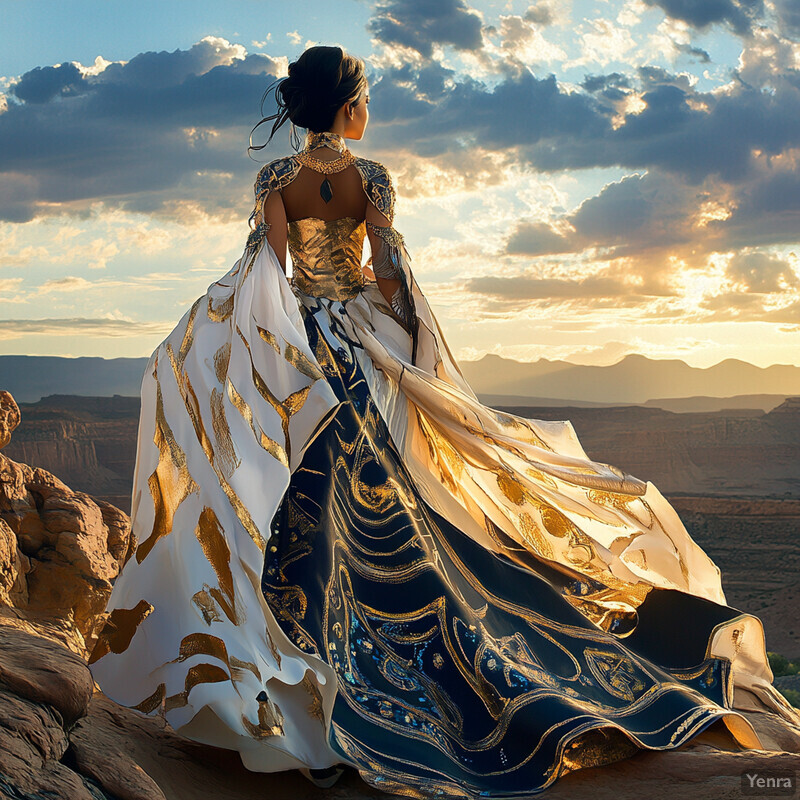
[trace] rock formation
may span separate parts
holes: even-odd
[[[265,797],[338,800],[387,797],[363,783],[353,770],[330,790],[317,790],[296,772],[265,774],[246,771],[235,752],[199,744],[178,736],[162,718],[147,716],[114,703],[95,686],[85,660],[105,619],[103,611],[115,578],[135,547],[127,516],[113,505],[72,490],[49,472],[13,461],[0,452],[0,798],[34,800],[261,800]],[[599,768],[578,770],[564,776],[544,794],[553,800],[617,800],[664,793],[673,798],[739,797],[743,771],[800,770],[800,730],[770,713],[747,712],[767,750],[735,751],[718,723],[677,750],[662,752],[644,751],[628,759]],[[20,413],[9,393],[0,391],[0,441],[7,444]]]

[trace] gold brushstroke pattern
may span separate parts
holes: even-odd
[[[171,532],[175,512],[188,495],[197,490],[197,486],[189,471],[185,454],[175,439],[172,431],[165,417],[163,399],[160,380],[156,377],[157,392],[155,429],[153,441],[159,449],[158,465],[148,479],[148,484],[153,501],[155,511],[153,527],[150,535],[138,545],[135,553],[138,564],[144,560],[158,540]]]
[[[303,687],[312,699],[310,704],[307,709],[310,716],[316,719],[324,725],[325,721],[324,712],[321,694],[314,680],[306,673],[301,683]]]
[[[237,618],[235,606],[235,594],[233,577],[230,565],[230,550],[221,525],[215,513],[212,508],[205,506],[200,513],[195,533],[206,558],[211,565],[216,575],[220,589],[226,599],[222,609],[235,622]],[[213,589],[210,593],[219,601]]]
[[[256,665],[252,662],[246,661],[233,656],[229,656],[229,663],[231,670],[232,677],[238,678],[244,670],[250,671],[261,683],[262,680],[262,676]]]
[[[355,297],[364,287],[366,282],[361,267],[361,262],[366,229],[364,221],[351,217],[328,220],[311,217],[288,222],[288,248],[292,259],[293,269],[291,283],[307,295],[343,300]]]
[[[261,338],[268,344],[273,347],[278,354],[281,352],[279,343],[278,343],[277,339],[273,333],[256,324],[256,327]]]
[[[210,402],[213,429],[217,444],[216,453],[220,470],[228,477],[240,466],[241,461],[234,445],[224,410],[224,394],[215,386],[211,391]]]
[[[256,368],[250,345],[237,324],[236,331],[247,349],[250,359],[253,382],[262,398],[268,402],[279,416],[285,439],[285,447],[287,458],[287,463],[291,461],[291,444],[289,434],[289,427],[290,417],[301,409],[307,397],[311,387],[307,386],[290,394],[284,401],[280,401],[272,392]]]
[[[249,512],[231,486],[217,464],[213,448],[202,421],[199,403],[187,373],[179,368],[171,345],[167,343],[166,350],[171,363],[175,379],[181,393],[185,407],[194,428],[196,436],[210,465],[217,475],[220,487],[226,495],[238,518],[253,541],[263,553],[266,548],[266,542],[252,518]]]
[[[278,736],[283,735],[284,731],[283,727],[284,721],[283,715],[279,707],[267,698],[263,699],[259,698],[258,719],[258,724],[254,725],[244,714],[241,718],[242,723],[245,728],[252,737],[259,740],[274,736]]]
[[[213,359],[215,374],[218,381],[222,384],[224,384],[227,373],[231,352],[231,342],[226,340],[214,354]]]
[[[202,301],[203,297],[197,297],[190,310],[184,335],[179,349],[178,358],[180,364],[183,364],[190,349],[193,343],[194,335],[194,327],[196,316],[199,306]]]
[[[131,707],[144,713],[149,714],[157,708],[161,707],[166,695],[166,687],[165,683],[161,683],[153,693],[138,704],[131,706]]]
[[[227,381],[227,389],[229,398],[245,420],[250,426],[256,439],[261,447],[285,466],[288,467],[288,460],[286,452],[280,444],[271,438],[258,426],[253,417],[252,410],[236,389],[229,378]]]
[[[270,651],[276,663],[277,668],[280,669],[281,665],[281,655],[268,629],[267,629],[265,633],[266,639],[270,648]]]
[[[223,322],[231,316],[234,308],[235,292],[233,292],[217,306],[214,306],[212,297],[208,296],[207,313],[209,319],[214,322]]]
[[[554,559],[553,549],[540,530],[528,512],[521,512],[518,516],[520,530],[526,543],[538,554],[549,559]]]
[[[145,600],[140,600],[137,605],[130,609],[119,608],[112,610],[103,627],[94,646],[88,661],[90,664],[95,662],[110,652],[118,654],[123,653],[128,647],[139,626],[150,613],[154,610],[154,606]]]
[[[223,639],[206,633],[196,632],[184,636],[179,647],[179,656],[168,663],[174,663],[183,661],[198,654],[209,655],[217,658],[222,661],[227,665],[229,662],[226,645]]]
[[[285,359],[297,370],[308,377],[317,380],[324,377],[320,368],[315,364],[297,347],[294,344],[287,342],[284,354]]]
[[[221,617],[217,609],[215,602],[206,590],[202,589],[194,594],[191,601],[200,609],[204,620],[208,625],[215,621],[221,621]]]
[[[188,696],[194,686],[203,683],[221,682],[230,680],[228,673],[217,665],[206,663],[194,665],[188,670],[185,680],[185,689],[181,692],[167,697],[165,701],[165,712],[176,708],[182,707],[188,704]]]

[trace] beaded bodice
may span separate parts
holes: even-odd
[[[365,280],[361,266],[363,247],[366,230],[364,221],[349,217],[325,221],[314,216],[288,222],[288,247],[293,263],[292,284],[305,294],[341,300],[353,298],[364,288]]]

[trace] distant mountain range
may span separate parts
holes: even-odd
[[[14,355],[1,355],[0,360],[0,388],[11,392],[17,402],[35,402],[43,397],[53,394],[65,394],[97,397],[118,395],[139,397],[142,377],[149,358],[143,358],[61,357]]]
[[[478,360],[461,362],[462,371],[476,393],[544,399],[551,398],[615,404],[643,404],[656,398],[683,398],[691,396],[725,398],[737,395],[770,394],[787,396],[800,394],[800,368],[792,365],[775,365],[763,368],[735,359],[727,359],[709,368],[694,368],[679,360],[653,360],[641,355],[631,354],[611,366],[587,366],[543,359],[533,362],[521,362],[490,354]]]
[[[735,359],[728,359],[708,368],[694,368],[679,360],[656,360],[633,354],[610,366],[587,366],[543,359],[533,362],[522,362],[490,354],[478,360],[460,362],[464,375],[482,401],[490,405],[558,406],[651,405],[675,411],[714,411],[724,408],[760,408],[766,411],[779,405],[787,396],[800,395],[800,366],[776,365],[763,368]],[[0,355],[0,388],[10,391],[19,402],[34,402],[51,394],[71,394],[96,397],[117,395],[138,397],[147,358],[53,357],[42,356]]]

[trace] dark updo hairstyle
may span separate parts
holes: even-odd
[[[261,102],[261,113],[264,114],[264,104],[273,88],[278,112],[264,117],[251,130],[249,151],[262,149],[267,146],[278,129],[288,120],[295,126],[315,132],[322,132],[330,129],[339,108],[347,102],[359,102],[366,83],[364,63],[361,59],[346,53],[339,46],[314,46],[304,51],[297,60],[289,64],[287,77],[275,81],[266,89]],[[270,135],[264,145],[252,145],[252,135],[258,127],[271,120],[275,120]]]

